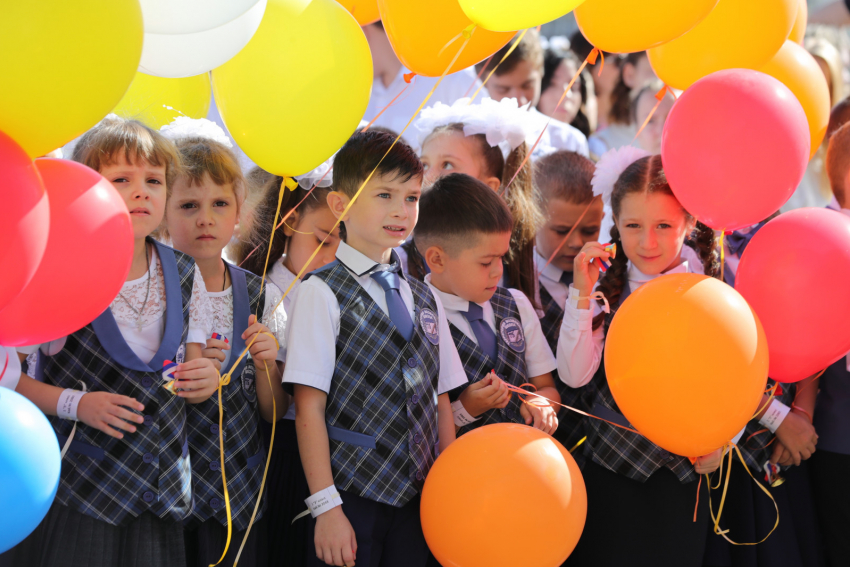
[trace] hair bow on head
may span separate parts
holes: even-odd
[[[213,122],[203,118],[195,119],[184,116],[178,117],[169,124],[163,126],[159,129],[163,136],[173,141],[185,138],[191,138],[195,137],[209,139],[222,144],[228,148],[233,148],[233,144],[222,128]]]
[[[620,176],[631,164],[640,159],[651,155],[650,153],[642,149],[631,146],[624,146],[617,149],[608,150],[597,163],[595,172],[591,182],[593,195],[601,196],[604,204],[610,207],[611,196],[616,182]]]

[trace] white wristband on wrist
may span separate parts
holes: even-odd
[[[759,423],[767,428],[771,433],[775,433],[776,431],[790,411],[790,408],[778,400],[773,400],[767,410],[759,421]]]
[[[482,419],[479,417],[477,418],[472,416],[464,407],[461,401],[459,399],[451,404],[455,426],[462,427],[470,424]]]
[[[80,400],[87,392],[70,389],[65,389],[60,395],[56,409],[58,417],[75,421],[78,421],[77,410]]]
[[[341,496],[334,485],[330,486],[308,497],[305,501],[313,518],[315,518],[324,513],[342,504]]]

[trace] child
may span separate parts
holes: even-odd
[[[471,384],[462,389],[452,407],[459,435],[486,424],[506,422],[525,423],[550,434],[557,429],[557,410],[534,397],[526,404],[506,389],[502,380],[517,387],[530,383],[537,388],[537,393],[556,402],[560,402],[551,373],[556,367],[554,356],[543,335],[539,320],[528,298],[519,291],[498,286],[502,271],[501,258],[507,253],[512,229],[510,210],[488,186],[466,174],[451,174],[438,180],[423,196],[421,204],[421,219],[415,230],[416,240],[431,270],[425,280],[444,306],[454,341]]]
[[[496,64],[495,71],[485,86],[492,100],[516,99],[518,105],[528,111],[526,119],[533,134],[532,139],[536,140],[542,132],[542,137],[532,156],[536,159],[555,150],[575,151],[587,157],[588,153],[587,138],[578,130],[572,126],[548,117],[536,109],[541,96],[544,65],[543,51],[537,30],[529,29],[511,54],[503,62],[502,59],[513,44],[513,41],[494,54],[490,60],[477,64],[476,69],[486,77]]]
[[[431,182],[448,173],[464,173],[480,180],[504,197],[513,215],[514,228],[503,281],[504,285],[521,291],[534,302],[537,295],[533,264],[533,241],[542,219],[534,194],[531,162],[526,160],[528,148],[526,140],[530,135],[525,112],[519,109],[515,101],[509,99],[498,102],[486,98],[476,105],[468,105],[465,98],[451,106],[439,105],[423,111],[416,125],[421,143],[421,156],[427,182]]]
[[[269,251],[269,242],[277,210],[282,177],[271,176],[264,185],[262,200],[253,213],[253,221],[250,229],[235,251],[237,260],[245,269],[262,276],[267,256],[270,263],[266,278],[283,291],[289,290],[283,301],[283,308],[290,314],[292,301],[301,283],[296,274],[311,272],[333,261],[339,242],[339,228],[334,228],[336,221],[327,203],[332,175],[330,168],[321,166],[312,173],[298,178],[299,184],[294,191],[286,190],[281,203],[277,229]],[[300,458],[295,429],[295,406],[290,405],[283,418],[277,422],[276,437],[266,485],[267,500],[275,504],[266,510],[267,531],[273,535],[268,544],[269,565],[299,567],[306,564],[308,555],[307,542],[308,534],[307,521],[292,522],[293,518],[303,511],[305,499],[310,495]],[[262,423],[266,439],[271,440],[271,428]],[[307,264],[312,254],[321,244],[321,251]],[[281,225],[281,219],[288,214],[288,219]]]
[[[212,329],[211,309],[201,272],[190,257],[147,238],[163,219],[167,193],[181,163],[172,143],[140,123],[109,116],[81,138],[74,151],[74,159],[102,173],[125,199],[132,221],[135,240],[132,264],[127,281],[110,307],[93,322],[58,343],[43,362],[44,384],[22,375],[17,389],[47,413],[62,445],[74,433],[65,461],[55,502],[36,534],[35,554],[19,565],[153,566],[185,566],[182,522],[191,516],[193,500],[192,479],[188,449],[187,403],[201,404],[216,392],[220,379],[213,363],[201,354]],[[172,377],[176,383],[164,382],[163,366],[184,357],[188,361],[178,365]]]
[[[561,100],[566,87],[578,71],[581,63],[572,51],[560,51],[550,47],[546,52],[544,59],[544,72],[541,85],[541,93],[537,108],[541,113],[576,128],[587,138],[596,125],[590,121],[592,117],[595,121],[595,114],[590,118],[586,104],[590,103],[591,108],[595,108],[596,100],[589,74],[585,70],[573,84],[566,96]],[[588,90],[585,80],[591,82]]]
[[[660,154],[663,129],[667,118],[675,101],[673,94],[666,90],[660,104],[655,95],[665,86],[660,80],[650,80],[634,92],[631,105],[633,122],[638,130],[644,123],[655,108],[655,110],[645,127],[638,136],[638,145],[643,149],[652,154]]]
[[[232,370],[231,381],[221,389],[224,414],[226,476],[230,500],[233,536],[223,565],[232,565],[252,516],[258,498],[266,459],[258,428],[260,416],[269,421],[285,412],[287,403],[281,385],[281,370],[278,364],[283,362],[283,334],[286,318],[283,308],[275,309],[282,294],[274,284],[266,282],[264,288],[260,278],[222,260],[222,250],[231,240],[245,196],[246,184],[238,162],[223,131],[209,121],[181,118],[162,129],[166,136],[175,140],[185,169],[176,179],[166,207],[166,227],[175,247],[193,257],[202,274],[213,309],[213,333],[203,352],[223,374]],[[225,508],[220,465],[219,414],[218,397],[212,398],[188,409],[189,442],[195,503],[191,520],[186,525],[187,561],[190,567],[205,567],[218,561],[226,544],[228,515]],[[265,510],[261,505],[239,565],[265,565],[265,527],[261,521]],[[250,353],[235,367],[237,359],[248,344]],[[262,318],[258,322],[256,315],[262,307]]]
[[[620,78],[621,72],[620,66],[622,62],[621,56],[608,52],[602,52],[606,62],[599,70],[595,69],[587,73],[590,80],[587,83],[588,89],[594,91],[596,99],[596,105],[593,109],[589,109],[588,117],[592,125],[592,132],[606,128],[608,124],[608,119],[612,103],[612,94]],[[590,54],[594,48],[583,35],[580,30],[576,30],[569,38],[570,49],[577,57],[579,61],[584,61]]]
[[[345,225],[345,238],[337,252],[337,261],[314,273],[302,283],[295,298],[287,332],[288,356],[283,382],[294,388],[298,444],[310,491],[307,505],[315,520],[310,522],[316,553],[310,564],[361,565],[425,565],[428,554],[419,519],[419,492],[439,449],[444,449],[456,436],[447,392],[467,382],[463,368],[451,338],[442,304],[423,283],[399,275],[398,259],[392,251],[408,237],[416,224],[423,169],[414,151],[381,131],[354,134],[335,157],[330,209]],[[377,168],[355,201],[351,202],[364,180]]]
[[[603,202],[593,196],[591,183],[596,166],[588,159],[574,152],[560,151],[538,160],[535,170],[535,182],[541,207],[547,219],[536,235],[535,268],[539,276],[540,303],[543,313],[541,320],[542,329],[552,351],[556,349],[569,288],[573,281],[573,261],[585,244],[598,240],[603,213]],[[571,410],[563,410],[559,415],[559,428],[555,436],[568,450],[572,450],[585,436],[584,418]],[[583,411],[589,411],[586,393],[569,387],[553,372],[562,403]],[[583,448],[573,453],[579,463],[583,464]],[[568,233],[570,238],[563,242]]]
[[[586,243],[574,261],[574,281],[570,288],[557,350],[559,378],[572,388],[590,387],[592,415],[627,426],[607,385],[602,355],[609,318],[597,307],[591,311],[590,294],[598,288],[615,310],[637,287],[664,273],[694,272],[714,276],[718,269],[712,229],[700,224],[680,206],[666,181],[659,156],[648,156],[640,150],[626,147],[602,157],[594,177],[594,192],[611,203],[615,221],[611,237],[618,250],[614,258],[597,242]],[[686,457],[672,455],[641,436],[619,429],[600,419],[587,420],[586,462],[583,473],[591,505],[581,540],[568,563],[572,565],[629,565],[639,558],[640,564],[653,565],[701,566],[709,516],[703,494],[696,522],[691,521],[699,474],[712,472],[720,463],[721,450],[697,460],[695,467]],[[703,264],[696,266],[681,257],[685,238],[696,228]],[[598,261],[611,261],[611,266],[600,280]],[[611,534],[618,534],[618,545],[611,545]]]

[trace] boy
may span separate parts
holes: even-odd
[[[355,557],[360,565],[424,565],[429,555],[419,520],[419,494],[438,449],[443,450],[456,437],[447,392],[467,382],[460,360],[452,342],[442,305],[424,284],[404,278],[393,250],[409,236],[416,224],[423,172],[422,164],[411,148],[401,142],[392,147],[393,137],[383,132],[356,133],[338,152],[334,165],[333,191],[328,197],[329,207],[346,228],[334,262],[305,278],[297,291],[287,332],[288,357],[283,382],[294,390],[298,444],[311,496],[306,501],[315,521],[310,523],[317,552],[311,563],[354,566]],[[378,168],[355,201],[353,197],[373,169]]]
[[[530,28],[516,48],[495,70],[486,85],[490,97],[494,100],[498,101],[504,98],[515,98],[520,106],[528,105],[529,119],[534,126],[532,129],[534,141],[543,132],[543,135],[532,157],[536,159],[555,150],[564,150],[575,151],[585,156],[589,155],[587,138],[576,128],[545,116],[537,110],[542,85],[544,58],[538,32]],[[487,72],[502,59],[513,43],[512,41],[491,57]],[[486,61],[475,67],[480,72]],[[548,127],[543,131],[548,121]]]
[[[528,397],[528,403],[523,403],[520,395],[511,395],[502,380],[517,387],[527,383],[534,385],[538,394],[555,402],[561,402],[551,374],[557,365],[529,299],[519,291],[498,286],[502,273],[502,258],[508,253],[512,226],[510,210],[499,195],[482,182],[465,174],[452,174],[437,180],[422,198],[422,219],[415,232],[415,240],[432,272],[424,278],[443,304],[453,337],[471,385],[462,389],[452,407],[459,435],[483,425],[506,422],[525,423],[552,435],[558,427],[557,410],[538,397]]]
[[[546,219],[536,236],[535,263],[539,278],[540,302],[543,312],[541,324],[550,348],[555,351],[564,314],[564,308],[573,278],[573,261],[586,242],[598,240],[603,216],[603,205],[601,199],[594,199],[591,183],[596,168],[590,160],[574,152],[560,151],[542,158],[536,165],[535,182],[541,207]],[[565,409],[560,415],[560,425],[555,437],[570,451],[584,438],[584,421],[581,415]],[[562,382],[553,371],[558,390],[564,404],[583,411],[590,411],[579,390],[571,388]],[[574,453],[577,459],[582,459],[583,450]]]

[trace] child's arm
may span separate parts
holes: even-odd
[[[175,387],[182,390],[177,395],[185,399],[189,404],[199,404],[210,398],[216,391],[219,384],[220,376],[213,363],[209,358],[203,357],[203,350],[205,346],[199,343],[186,343],[186,362],[177,366],[176,371],[173,375],[176,381]]]
[[[504,382],[500,379],[492,371],[481,380],[472,383],[463,390],[458,398],[467,412],[473,417],[478,417],[490,409],[501,408],[505,407],[509,402],[511,395]]]
[[[438,396],[438,429],[440,452],[444,451],[450,444],[456,440],[456,432],[451,405],[448,393],[445,393]]]
[[[520,411],[527,424],[541,430],[550,435],[556,431],[558,426],[557,411],[556,407],[552,405],[547,405],[540,399],[533,396],[527,396],[528,403],[521,403]],[[560,403],[560,396],[555,386],[554,379],[550,372],[530,379],[529,382],[537,388],[536,393],[556,403]]]
[[[280,419],[287,411],[290,398],[284,392],[281,381],[282,373],[277,363],[278,345],[275,339],[270,336],[270,331],[266,326],[256,320],[256,316],[252,314],[249,318],[249,326],[242,336],[246,343],[251,345],[249,351],[254,362],[257,373],[256,386],[258,402],[261,416],[268,422],[272,422],[274,418]]]
[[[776,444],[770,460],[783,466],[798,465],[804,460],[808,460],[815,451],[818,437],[811,420],[814,414],[818,388],[819,378],[810,377],[797,384],[798,392],[791,410],[776,430]]]
[[[306,385],[294,384],[294,396],[296,411],[295,423],[299,449],[305,474],[311,495],[334,485],[330,456],[329,442],[325,419],[326,393]],[[354,566],[357,545],[354,530],[339,505],[323,513],[316,518],[315,535],[314,541],[318,558],[329,564]]]

